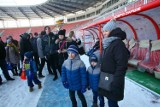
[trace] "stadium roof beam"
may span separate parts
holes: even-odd
[[[25,13],[21,7],[18,7],[18,8],[23,15],[28,19],[30,19],[28,15]]]
[[[59,9],[65,11],[69,13],[73,13],[74,15],[74,12],[68,10],[58,6],[52,4],[46,3],[48,5],[54,8]]]
[[[0,9],[1,11],[10,17],[15,20],[17,20],[17,18],[10,14],[5,10],[1,8]]]
[[[54,18],[54,16],[50,13],[44,9],[42,8],[44,7],[40,8],[40,6],[36,6],[36,8],[38,8],[40,10],[44,13]]]
[[[36,11],[37,10],[32,7],[29,8],[38,16],[42,19],[44,18]]]
[[[73,5],[81,9],[85,9],[84,8],[82,8],[86,6],[86,3],[85,5],[86,0],[85,1],[85,2],[84,1],[83,0],[84,3],[72,2],[73,1],[63,1],[64,4],[67,4],[65,3]],[[88,7],[89,6],[87,6],[87,7]]]
[[[68,7],[74,9],[78,9],[86,11],[84,10],[86,9],[82,8],[84,5],[79,6],[77,3],[75,4],[63,1],[66,3],[59,2],[57,1],[55,2],[51,2],[51,3],[59,5],[66,7]]]
[[[61,13],[52,9],[52,7],[48,6],[42,5],[42,7],[47,9],[55,13],[63,16],[64,14]]]

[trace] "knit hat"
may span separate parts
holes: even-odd
[[[33,58],[33,53],[31,52],[27,52],[23,55],[25,56],[29,59]]]
[[[117,25],[115,20],[112,20],[110,21],[103,26],[103,31],[111,31],[117,28]]]
[[[13,41],[11,39],[7,39],[7,44],[11,43]]]
[[[64,35],[65,37],[66,30],[64,28],[63,30],[59,30],[58,35]]]
[[[96,56],[97,55],[92,54],[94,55],[90,56],[89,61],[92,62],[98,62],[98,60]]]
[[[74,45],[70,45],[67,50],[67,52],[71,52],[75,54],[75,55],[79,54],[77,46]]]

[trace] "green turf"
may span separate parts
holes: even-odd
[[[145,72],[144,73],[137,70],[131,70],[133,71],[128,71],[126,75],[127,77],[140,84],[157,93],[160,94],[160,80],[156,79],[154,76],[154,75],[149,74]]]

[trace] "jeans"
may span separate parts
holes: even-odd
[[[0,60],[0,66],[2,70],[4,76],[7,80],[11,78],[9,75],[7,68],[5,58],[4,60]]]
[[[118,101],[113,101],[115,100],[108,99],[108,106],[111,107],[120,107],[118,105]]]
[[[42,83],[38,80],[36,73],[34,74],[32,75],[34,76],[28,75],[27,74],[27,79],[28,85],[29,87],[33,87],[34,86],[33,83],[34,82],[34,83],[38,85],[38,84]],[[33,81],[33,82],[32,82],[32,81]]]
[[[73,91],[69,90],[69,95],[72,102],[72,107],[77,107],[77,102],[75,96],[75,91]],[[87,103],[85,98],[84,95],[80,92],[82,91],[77,91],[78,96],[81,101],[82,105],[82,107],[87,107]]]
[[[56,54],[52,54],[51,56],[50,54],[50,58],[49,61],[51,65],[51,67],[55,76],[57,77],[57,73],[56,69],[58,69],[58,55]],[[61,74],[60,71],[59,73]]]
[[[51,66],[50,65],[49,61],[44,58],[41,58],[40,64],[39,75],[42,75],[42,71],[44,67],[45,63],[46,61],[47,63],[47,68],[49,73],[52,74]]]
[[[44,67],[46,59],[45,61],[45,58],[41,58],[40,61],[40,66],[39,71],[39,75],[42,75],[42,71]]]
[[[100,107],[104,107],[104,97],[99,95],[98,96],[98,92],[93,90],[92,89],[93,95],[93,103],[97,104],[97,99],[99,96],[100,106]]]
[[[34,59],[36,63],[37,70],[39,70],[40,63],[38,53],[33,53]]]

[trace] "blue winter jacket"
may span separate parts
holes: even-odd
[[[78,55],[73,59],[67,58],[69,59],[65,60],[62,66],[62,82],[67,82],[69,86],[69,90],[74,90],[72,91],[81,90],[82,88],[86,88],[87,86],[87,75],[86,68],[82,60],[81,61]]]
[[[36,64],[34,60],[32,59],[30,60],[25,61],[25,69],[27,77],[30,76],[34,76],[35,73],[36,75],[37,71]]]
[[[89,86],[92,90],[97,91],[100,77],[100,68],[101,67],[97,66],[94,68],[90,66],[87,71],[88,75],[88,78]]]

